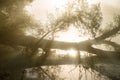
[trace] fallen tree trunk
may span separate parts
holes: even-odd
[[[20,36],[18,34],[17,38],[10,39],[7,37],[1,37],[0,39],[0,43],[5,45],[16,46],[21,46],[34,48],[37,44],[38,48],[42,48],[43,49],[47,48],[47,45],[51,44],[51,49],[58,49],[65,50],[69,49],[68,50],[72,48],[77,50],[89,52],[88,53],[96,54],[96,58],[95,56],[94,59],[95,63],[104,63],[109,64],[107,63],[115,64],[113,63],[118,64],[120,64],[119,62],[119,58],[120,56],[119,52],[117,53],[114,51],[106,51],[98,49],[97,49],[91,46],[101,41],[96,41],[95,39],[91,40],[87,40],[80,42],[69,42],[55,41],[44,39],[43,39],[38,43],[36,43],[40,40],[30,36],[22,36],[24,35]],[[74,64],[76,63],[76,59],[71,58],[67,59],[59,59],[55,60],[54,58],[52,59],[48,59],[44,60],[44,63],[43,63],[40,61],[42,57],[41,57],[35,60],[31,58],[33,57],[27,56],[23,56],[22,54],[18,54],[16,51],[14,54],[9,54],[13,56],[11,57],[6,58],[8,59],[0,59],[0,68],[3,69],[7,66],[7,68],[5,69],[11,68],[18,67],[23,68],[21,67],[25,68],[44,65],[55,65],[70,64]],[[4,54],[4,51],[2,51],[1,54]],[[81,61],[77,61],[80,62],[77,64],[81,64]],[[41,62],[38,64],[36,63]],[[6,51],[8,49],[7,47]],[[28,52],[27,54],[29,54]],[[34,56],[33,54],[32,56]],[[6,57],[6,54],[5,55]],[[14,56],[15,55],[17,56]]]
[[[43,49],[47,48],[48,45],[51,44],[50,48],[53,49],[55,49],[68,50],[72,48],[76,50],[85,51],[89,53],[96,54],[98,56],[107,57],[105,56],[114,57],[120,57],[120,51],[108,51],[97,49],[91,46],[97,43],[98,44],[102,44],[102,41],[104,44],[104,41],[100,40],[99,42],[99,40],[97,41],[96,39],[81,41],[83,42],[68,42],[58,41],[54,41],[46,39],[42,39],[38,44],[39,39],[29,36],[18,36],[18,38],[8,39],[10,38],[0,38],[0,43],[5,45],[16,46],[22,46],[30,48],[33,48],[37,46],[37,48],[41,48]]]

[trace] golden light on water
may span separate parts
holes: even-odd
[[[77,51],[73,49],[71,49],[67,51],[68,54],[73,57],[76,57],[77,53]]]
[[[70,48],[72,49],[65,50],[67,51],[61,50],[56,50],[56,53],[54,54],[60,55],[66,56],[65,55],[75,58],[76,56],[77,58],[78,51],[75,51],[77,50]],[[82,51],[79,51],[81,59],[82,58],[89,56],[88,55],[88,54]]]
[[[73,49],[67,49],[69,50],[64,51],[66,50],[57,50],[55,54],[62,55],[66,56],[65,55],[72,57],[76,57],[77,53],[77,51]]]

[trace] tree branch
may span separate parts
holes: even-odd
[[[112,58],[114,59],[115,58],[120,58],[120,52],[118,51],[107,51],[95,48],[91,47],[92,48],[87,51],[90,53],[94,53],[98,55],[96,56],[107,58],[113,59]]]
[[[114,35],[119,31],[120,31],[120,25],[115,28],[105,33],[104,33],[100,36],[95,39],[99,41],[102,40],[103,40],[110,37]]]
[[[114,51],[120,51],[120,44],[115,43],[115,42],[105,40],[100,43],[102,43],[110,45],[116,50]]]

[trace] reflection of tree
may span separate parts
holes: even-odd
[[[24,34],[24,30],[28,28],[36,29],[37,28],[38,32],[42,35],[47,31],[43,29],[42,25],[39,26],[41,27],[36,27],[37,25],[38,26],[35,22],[31,20],[31,18],[24,13],[23,9],[25,5],[25,2],[30,0],[25,0],[17,1],[19,0],[13,1],[15,0],[9,1],[9,0],[5,2],[2,0],[0,2],[0,56],[0,70],[1,72],[7,70],[8,72],[15,69],[16,70],[22,70],[27,68],[40,66],[43,65],[51,65],[70,64],[74,64],[79,62],[79,64],[88,65],[84,67],[86,68],[88,67],[101,72],[96,68],[95,64],[108,64],[120,65],[119,61],[120,55],[120,45],[112,40],[112,38],[119,36],[120,26],[120,17],[119,15],[115,17],[114,22],[108,25],[109,29],[109,30],[105,29],[104,32],[101,28],[102,15],[100,11],[100,5],[94,5],[90,7],[83,1],[84,5],[80,2],[73,2],[72,4],[68,4],[68,6],[66,9],[66,11],[56,18],[52,17],[55,19],[50,20],[50,25],[48,26],[52,26],[49,30],[48,28],[48,34],[49,32],[54,33],[52,36],[57,32],[66,29],[72,24],[80,31],[84,29],[85,30],[80,33],[80,35],[89,35],[90,37],[89,39],[78,43],[67,42],[55,41],[48,39],[44,39],[44,37],[39,39],[37,38],[39,37],[31,36],[27,36]],[[59,49],[63,50],[70,49],[70,48],[74,48],[74,49],[87,52],[91,54],[96,54],[96,56],[90,56],[86,58],[85,57],[85,62],[81,62],[84,61],[81,59],[77,59],[80,61],[76,62],[73,58],[63,59],[54,60],[54,58],[50,59],[48,57],[50,56],[48,51],[51,49]],[[112,47],[115,50],[105,50],[93,47],[93,45],[99,45],[101,44],[105,44]],[[42,53],[43,54],[39,57],[34,56],[38,53],[39,53],[38,48],[39,48],[43,49]],[[111,79],[116,78],[116,80],[119,78],[120,80],[120,77],[116,77],[110,74],[109,75],[105,74],[103,75],[105,75],[111,78]],[[46,35],[51,37],[50,33],[49,35]],[[36,26],[34,27],[30,27],[32,26]],[[29,53],[33,52],[32,53],[32,54]]]

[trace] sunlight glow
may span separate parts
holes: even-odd
[[[75,26],[71,25],[67,31],[63,32],[59,32],[55,35],[59,37],[55,38],[55,40],[69,42],[78,42],[86,40],[88,37],[84,36],[85,37],[80,37],[79,34],[80,34],[78,30],[78,29],[75,28]]]
[[[76,57],[77,53],[77,51],[73,49],[71,49],[67,51],[68,54],[73,57]]]
[[[56,53],[55,54],[66,56],[65,55],[72,57],[75,57],[73,58],[77,57],[78,52],[74,49],[69,49],[65,51],[63,50],[56,50]],[[82,51],[80,51],[80,57],[83,58],[87,57],[88,55],[89,54]]]
[[[52,5],[55,7],[60,8],[66,4],[69,0],[52,0]]]
[[[65,51],[63,50],[58,50],[57,49],[56,54],[62,55],[66,55],[72,57],[76,57],[77,53],[77,51],[73,49],[70,49]]]
[[[83,58],[87,56],[87,53],[86,53],[82,51],[80,51],[80,57]]]

